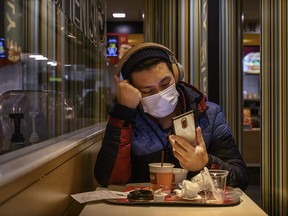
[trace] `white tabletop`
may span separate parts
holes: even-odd
[[[137,205],[139,206],[116,205],[108,204],[104,202],[94,202],[86,204],[80,215],[81,216],[90,216],[94,215],[109,216],[148,216],[146,215],[153,216],[189,216],[194,215],[209,216],[213,215],[214,216],[241,216],[245,215],[250,216],[263,216],[267,215],[263,210],[244,193],[243,193],[241,197],[241,204],[234,206],[216,207],[182,206],[145,206]]]

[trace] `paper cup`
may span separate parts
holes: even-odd
[[[150,177],[150,181],[152,188],[153,191],[160,189],[162,187],[163,187],[162,190],[163,193],[169,194],[171,193],[173,174],[173,169],[174,165],[169,163],[163,163],[163,166],[161,166],[161,163],[150,163],[149,165]]]

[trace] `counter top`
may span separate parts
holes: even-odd
[[[141,206],[143,205],[136,206],[114,205],[108,204],[102,201],[98,202],[93,202],[86,204],[80,215],[81,216],[90,216],[94,215],[109,216],[129,216],[133,215],[142,216],[147,216],[145,215],[154,216],[189,216],[193,215],[210,216],[212,212],[214,216],[241,216],[245,215],[258,216],[263,216],[268,215],[255,203],[244,193],[243,193],[241,197],[241,204],[233,206],[217,207],[213,207],[185,206]]]

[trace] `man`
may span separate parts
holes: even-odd
[[[115,76],[116,90],[116,102],[110,115],[102,145],[97,158],[94,172],[96,180],[103,186],[111,184],[125,184],[129,182],[149,182],[149,170],[148,163],[161,161],[161,151],[165,152],[165,162],[173,163],[177,167],[183,167],[189,171],[188,178],[192,177],[205,167],[223,169],[228,170],[227,185],[245,190],[248,183],[248,171],[228,126],[224,116],[219,106],[206,100],[205,95],[189,84],[181,81],[184,73],[182,67],[176,60],[173,53],[167,48],[159,44],[153,43],[143,43],[132,48],[125,53],[118,65],[119,76]],[[196,127],[196,143],[192,145],[182,138],[173,134],[172,125],[172,118],[193,109]]]

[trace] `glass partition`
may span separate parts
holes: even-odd
[[[106,44],[106,0],[69,1],[47,0],[5,0],[0,3],[0,84],[0,154],[2,154],[50,139],[66,133],[98,123],[107,119],[106,110],[106,98],[110,91],[107,83]]]
[[[243,31],[242,65],[243,67],[243,135],[242,152],[245,162],[251,167],[260,167],[261,143],[260,137],[261,131],[261,121],[260,123],[261,115],[260,100],[261,90],[260,86],[261,78],[260,68],[261,64],[260,59],[260,28],[261,30],[260,21],[260,0],[254,1],[243,0],[243,16],[244,20]]]

